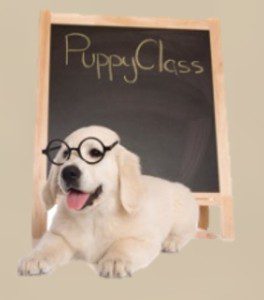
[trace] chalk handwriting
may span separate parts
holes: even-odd
[[[65,65],[69,66],[71,57],[78,54],[82,66],[87,69],[95,69],[97,78],[101,79],[105,71],[110,82],[115,80],[115,71],[118,68],[123,68],[124,72],[123,79],[126,83],[131,84],[135,83],[139,79],[140,70],[145,71],[156,71],[160,73],[168,72],[176,76],[190,74],[194,74],[198,75],[204,73],[204,67],[199,59],[190,61],[184,59],[164,58],[164,52],[165,44],[163,40],[150,38],[142,40],[137,46],[132,57],[119,55],[115,53],[109,55],[102,52],[92,52],[92,42],[88,35],[76,32],[65,35]],[[156,52],[153,61],[150,63],[143,62],[142,56],[142,52],[151,49],[153,52],[153,45]],[[74,39],[76,42],[76,38],[81,39],[82,47],[77,47],[72,44]]]

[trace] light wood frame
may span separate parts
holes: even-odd
[[[234,240],[234,234],[231,182],[228,136],[227,122],[223,81],[223,66],[221,53],[220,34],[220,27],[219,20],[215,19],[199,20],[177,20],[169,18],[147,18],[129,17],[95,16],[93,15],[87,16],[75,14],[60,14],[43,11],[40,18],[39,71],[38,91],[36,119],[34,163],[34,200],[32,220],[32,233],[33,241],[37,241],[46,230],[47,217],[47,213],[41,199],[40,192],[46,179],[46,159],[41,153],[41,149],[45,148],[47,143],[48,131],[49,74],[50,40],[51,24],[58,24],[121,26],[159,28],[189,29],[198,30],[207,30],[210,32],[211,54],[213,79],[217,150],[220,193],[194,193],[195,196],[200,206],[200,228],[203,229],[196,234],[198,238],[214,239],[219,237],[225,240]],[[207,231],[209,223],[209,207],[216,206],[220,208],[221,221],[220,219],[221,231],[220,235]]]

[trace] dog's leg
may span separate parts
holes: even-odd
[[[187,233],[183,234],[177,234],[172,231],[167,237],[163,243],[162,246],[162,252],[170,253],[179,252],[187,243],[193,239],[195,235],[195,231],[191,231]]]
[[[137,270],[147,266],[160,252],[160,244],[149,243],[148,241],[138,240],[134,238],[128,238],[117,241],[111,246],[103,257],[99,261],[97,266],[99,275],[103,277],[110,278],[112,277],[119,278],[130,276]]]
[[[51,232],[46,232],[42,238],[29,256],[22,258],[19,263],[18,268],[18,274],[23,276],[38,275],[49,273],[54,270],[55,267],[66,263],[72,258],[74,253],[73,250],[67,242],[59,235],[55,234]]]

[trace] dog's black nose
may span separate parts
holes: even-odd
[[[81,174],[80,169],[73,165],[72,165],[65,167],[62,171],[62,177],[65,181],[67,184],[75,182],[79,179]]]

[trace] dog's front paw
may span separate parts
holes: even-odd
[[[53,266],[47,261],[49,260],[36,256],[30,256],[21,259],[18,265],[17,273],[21,276],[26,276],[43,275],[49,273],[53,270]]]
[[[168,253],[172,253],[179,252],[178,242],[178,238],[174,236],[168,236],[164,242],[162,246],[162,252]]]
[[[101,259],[98,264],[98,271],[99,275],[105,278],[118,278],[131,277],[132,273],[131,267],[131,263],[128,261],[121,259],[116,258],[118,259],[107,258],[107,257]]]

